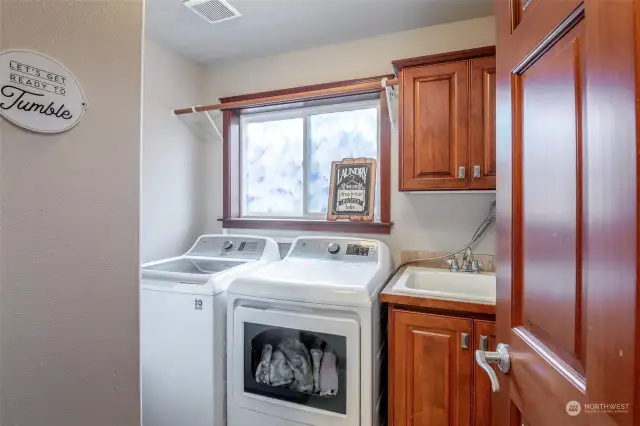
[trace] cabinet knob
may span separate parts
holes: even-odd
[[[486,351],[489,349],[488,344],[488,337],[483,335],[480,336],[479,346],[480,350]]]
[[[481,167],[478,165],[474,165],[473,168],[473,177],[476,178],[480,178],[481,176]]]
[[[464,166],[460,166],[459,168],[458,166],[458,179],[465,179],[465,168]]]
[[[461,333],[461,348],[467,349],[468,347],[469,349],[469,334],[467,333]]]

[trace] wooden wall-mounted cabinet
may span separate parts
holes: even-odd
[[[489,47],[472,50],[398,61],[393,63],[400,76],[401,85],[400,116],[400,191],[495,189],[496,162],[495,157],[495,48]]]
[[[391,307],[390,312],[389,343],[390,353],[389,378],[389,426],[492,426],[491,403],[491,384],[488,375],[476,365],[474,355],[476,349],[495,350],[495,323],[491,321],[427,313]]]

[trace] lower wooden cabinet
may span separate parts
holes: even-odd
[[[492,350],[495,341],[492,322],[471,319],[418,312],[390,307],[389,346],[389,426],[491,426],[491,389],[489,379],[483,371],[475,367],[474,354],[480,347],[480,336],[487,336],[488,344]]]

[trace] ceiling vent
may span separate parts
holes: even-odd
[[[211,23],[216,23],[239,17],[241,16],[240,12],[232,6],[225,0],[183,0],[183,4]]]

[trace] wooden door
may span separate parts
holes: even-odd
[[[401,83],[401,102],[400,121],[401,125],[400,164],[401,171],[400,189],[404,191],[413,190],[430,190],[465,189],[468,183],[468,61],[453,62],[410,68],[402,70]]]
[[[495,125],[496,73],[495,56],[470,60],[470,112],[469,116],[470,174],[470,189],[496,189],[496,154]]]
[[[638,161],[636,89],[638,56],[634,44],[634,17],[640,16],[638,1],[574,0],[500,0],[496,2],[497,22],[498,262],[497,340],[510,346],[511,370],[506,374],[499,374],[501,389],[496,395],[496,426],[603,425],[629,426],[640,424],[638,362],[639,321],[638,314]],[[619,404],[606,407],[588,404]]]
[[[475,364],[474,368],[473,385],[472,391],[473,399],[473,417],[472,424],[475,426],[493,426],[492,418],[491,391],[491,383],[489,378],[479,365]],[[491,321],[474,320],[474,350],[484,350],[495,351],[496,347],[496,340],[495,323]]]
[[[469,426],[471,419],[471,397],[472,351],[472,320],[447,317],[392,309],[391,316],[391,345],[390,370],[393,374],[390,378],[390,426]],[[469,340],[465,348],[464,333]]]

